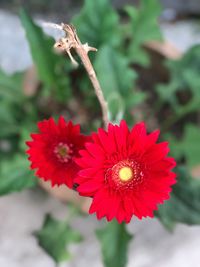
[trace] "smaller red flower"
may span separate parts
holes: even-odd
[[[70,121],[66,122],[63,117],[59,117],[58,124],[56,124],[53,118],[39,122],[38,126],[40,133],[36,134],[30,134],[33,140],[25,143],[29,146],[29,148],[26,153],[29,154],[29,159],[31,162],[31,169],[37,169],[36,175],[40,178],[51,181],[52,186],[56,185],[66,184],[69,188],[73,188],[73,183],[74,178],[79,170],[79,168],[74,161],[74,158],[77,156],[80,149],[83,149],[85,142],[90,139],[86,136],[80,134],[80,125],[75,125]]]
[[[176,164],[175,160],[167,156],[169,151],[168,142],[156,143],[159,136],[159,130],[147,135],[145,124],[141,123],[136,124],[130,131],[125,121],[122,121],[119,126],[110,124],[107,131],[100,128],[97,133],[92,134],[93,142],[87,143],[84,150],[80,151],[81,158],[76,159],[77,164],[82,168],[75,180],[78,185],[77,189],[80,195],[94,197],[90,208],[89,213],[96,213],[98,220],[105,216],[109,222],[115,217],[120,224],[123,221],[129,223],[133,215],[141,219],[148,216],[153,218],[153,212],[159,208],[157,207],[170,197],[171,187],[176,181],[175,179],[176,175],[172,171]]]

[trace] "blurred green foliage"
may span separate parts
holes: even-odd
[[[163,40],[158,22],[161,9],[159,1],[155,0],[142,0],[139,7],[128,6],[124,8],[125,12],[122,16],[113,8],[110,0],[85,0],[82,10],[72,21],[76,28],[82,42],[87,42],[98,49],[97,54],[91,54],[91,60],[96,70],[108,104],[110,120],[118,123],[122,117],[131,125],[138,119],[134,111],[138,111],[148,122],[155,121],[170,142],[171,146],[171,153],[183,167],[177,169],[178,182],[174,187],[171,199],[161,206],[156,214],[163,224],[170,230],[179,222],[190,224],[200,224],[200,200],[199,195],[200,181],[192,178],[190,173],[192,167],[200,164],[200,129],[199,125],[200,105],[200,80],[199,76],[200,60],[200,46],[192,47],[180,60],[166,60],[165,69],[169,77],[168,81],[162,84],[158,83],[150,90],[144,90],[139,81],[143,79],[141,70],[152,71],[152,59],[144,48],[147,41]],[[2,195],[36,186],[36,180],[33,174],[29,171],[25,153],[25,140],[29,139],[29,133],[36,130],[36,122],[52,115],[56,116],[62,113],[67,117],[81,121],[77,114],[86,114],[86,121],[82,122],[83,129],[89,131],[101,124],[101,111],[88,78],[82,67],[75,69],[71,66],[69,59],[57,54],[53,51],[54,40],[41,30],[23,9],[20,14],[21,21],[26,33],[35,67],[38,75],[39,84],[31,96],[26,95],[24,82],[25,72],[7,75],[0,69],[0,122],[1,126],[0,135],[0,194]],[[68,258],[69,254],[65,248],[70,242],[80,241],[80,235],[71,230],[67,223],[57,221],[48,215],[41,230],[36,235],[40,244],[48,254],[52,256],[56,262]],[[105,229],[96,231],[101,245],[105,267],[117,266],[122,267],[126,265],[127,257],[127,246],[131,239],[124,226],[114,222],[107,225]]]
[[[126,227],[124,223],[120,224],[116,221],[114,220],[111,222],[107,223],[107,224],[104,228],[100,229],[99,228],[96,232],[97,237],[101,243],[101,247],[103,258],[104,263],[106,267],[121,267],[126,266],[127,262],[127,255],[128,245],[132,238],[132,235],[127,232]]]
[[[129,33],[130,43],[128,49],[128,56],[131,61],[139,64],[144,66],[148,66],[150,62],[149,59],[148,54],[144,52],[142,47],[146,42],[154,40],[162,40],[162,36],[160,28],[158,21],[158,18],[161,13],[161,7],[158,0],[141,0],[139,8],[131,6],[127,6],[125,9],[128,14],[130,18]]]
[[[185,127],[183,136],[182,137],[178,139],[171,134],[166,135],[170,143],[171,151],[171,152],[176,159],[180,161],[183,156],[185,160],[190,168],[194,167],[199,165],[200,161],[199,154],[200,156],[200,143],[199,145],[200,139],[200,127],[198,127],[194,125],[188,123]]]
[[[85,0],[84,6],[79,14],[72,21],[77,29],[80,40],[84,43],[88,42],[92,46],[96,47],[99,49],[102,45],[106,44],[113,47],[119,45],[122,39],[120,31],[120,26],[119,17],[117,13],[112,6],[108,0],[96,0],[98,1]]]
[[[125,111],[127,111],[135,105],[137,104],[137,100],[141,101],[143,99],[138,98],[138,94],[143,97],[143,93],[134,93],[134,97],[129,97],[132,95],[134,82],[136,78],[136,74],[129,66],[127,57],[115,50],[111,46],[105,45],[100,48],[96,57],[94,64],[96,70],[103,89],[104,95],[108,103],[110,113],[110,117],[111,121],[115,121],[123,118],[125,114]],[[117,106],[113,107],[112,102],[113,98]],[[123,79],[121,78],[123,75]]]
[[[200,181],[197,179],[193,179],[186,168],[183,166],[177,169],[177,175],[178,183],[173,186],[173,190],[171,194],[170,200],[166,201],[165,205],[161,205],[156,213],[157,216],[167,229],[173,230],[177,223],[184,223],[190,225],[200,225],[200,204],[199,206],[200,200]]]
[[[0,124],[5,126],[1,127],[0,136],[2,138],[8,138],[15,134],[18,134],[20,131],[20,125],[18,121],[22,119],[22,115],[24,112],[24,107],[26,99],[23,94],[22,89],[21,91],[23,79],[23,73],[17,73],[11,76],[10,76],[6,74],[1,70],[0,71]]]
[[[200,80],[199,72],[200,66],[200,45],[196,45],[187,51],[183,57],[179,60],[166,60],[166,67],[168,68],[170,75],[170,80],[168,84],[162,84],[157,86],[157,91],[159,98],[160,104],[165,103],[169,104],[173,112],[166,122],[166,126],[169,127],[181,118],[192,112],[199,111],[200,107],[200,88],[199,90]]]
[[[74,243],[78,243],[82,241],[82,237],[79,232],[78,232],[74,230],[70,227],[68,222],[61,221],[54,219],[51,215],[47,214],[45,219],[43,225],[42,229],[41,229],[34,234],[37,238],[40,246],[58,263],[66,260],[70,258],[71,256],[70,252],[68,250],[69,245]]]
[[[36,178],[32,172],[30,172],[29,168],[29,164],[24,156],[20,155],[15,155],[15,157],[11,160],[10,161],[6,160],[2,161],[0,167],[0,178],[1,176],[0,183],[0,195],[2,195],[14,192],[24,190],[22,189],[29,188],[35,186],[37,181]]]
[[[130,109],[139,104],[145,99],[145,93],[135,91],[135,83],[137,76],[136,71],[132,68],[130,60],[130,55],[127,55],[126,39],[130,32],[132,32],[131,25],[131,20],[128,24],[129,32],[124,31],[123,25],[120,21],[119,15],[108,0],[96,1],[86,0],[83,8],[79,15],[76,16],[72,21],[76,27],[79,35],[82,42],[88,42],[89,44],[98,48],[98,52],[95,58],[92,56],[92,61],[95,67],[96,72],[103,89],[105,97],[108,103],[110,114],[110,119],[115,122],[123,117],[130,120],[129,113]],[[85,91],[85,96],[88,97],[88,90],[92,90],[90,85],[87,90],[88,82],[84,81],[89,79],[85,75],[82,82],[84,85],[86,82]],[[145,54],[144,50],[141,50],[141,54]],[[121,78],[123,74],[123,79]]]
[[[63,66],[65,65],[64,58],[58,55],[53,51],[53,47],[55,42],[54,39],[44,34],[40,27],[38,27],[26,13],[24,10],[21,10],[20,15],[22,24],[26,32],[27,39],[29,43],[31,50],[32,57],[36,67],[38,75],[42,83],[43,83],[44,89],[43,89],[46,94],[50,94],[54,97],[56,97],[58,101],[65,101],[71,97],[71,88],[69,84],[69,78],[65,74],[63,70]]]

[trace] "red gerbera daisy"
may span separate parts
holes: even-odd
[[[173,158],[166,157],[169,151],[167,142],[156,144],[159,134],[159,130],[147,135],[144,123],[136,124],[129,132],[126,122],[122,121],[120,126],[110,124],[107,132],[100,128],[97,134],[92,134],[93,143],[87,143],[84,150],[80,151],[81,158],[77,159],[76,162],[82,169],[75,180],[79,185],[77,189],[82,196],[92,196],[93,200],[89,212],[90,214],[96,212],[98,220],[106,215],[108,222],[115,217],[120,224],[123,221],[129,223],[133,214],[139,218],[148,216],[153,217],[153,211],[157,209],[157,205],[163,203],[163,201],[169,198],[169,194],[171,190],[171,185],[175,184],[175,175],[171,170],[176,164]]]
[[[85,136],[80,133],[80,125],[73,125],[70,120],[67,124],[63,117],[60,117],[57,125],[53,118],[38,123],[38,126],[40,133],[36,134],[30,134],[33,140],[26,143],[30,148],[26,151],[30,155],[28,159],[32,162],[31,165],[31,169],[37,169],[36,174],[39,177],[45,180],[45,181],[50,180],[53,187],[56,183],[57,185],[64,184],[71,188],[73,187],[73,180],[79,169],[77,165],[74,161],[74,157],[78,156],[78,151],[84,147],[84,142],[90,140]]]

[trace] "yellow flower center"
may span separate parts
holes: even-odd
[[[143,170],[143,166],[134,160],[130,159],[126,159],[124,160],[118,161],[112,168],[108,168],[105,174],[105,180],[111,188],[117,191],[124,192],[128,191],[133,190],[142,183],[143,183],[145,176],[145,174]]]
[[[131,167],[122,167],[119,171],[119,177],[121,181],[126,182],[132,179],[133,177],[133,172]]]

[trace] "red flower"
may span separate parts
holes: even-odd
[[[30,134],[33,140],[26,143],[30,148],[26,151],[30,155],[29,159],[31,162],[31,169],[37,169],[36,174],[38,177],[44,179],[45,181],[50,180],[52,184],[52,186],[56,185],[65,184],[72,189],[73,185],[73,180],[77,173],[79,168],[74,161],[74,157],[78,156],[78,151],[84,147],[84,143],[89,139],[80,133],[80,125],[73,125],[70,120],[67,124],[62,116],[60,117],[57,125],[53,118],[38,123],[38,127],[41,133],[35,134]]]
[[[79,185],[77,189],[82,196],[92,196],[93,200],[89,212],[90,214],[96,212],[98,220],[105,216],[110,222],[115,216],[119,223],[123,221],[129,223],[133,214],[139,218],[148,216],[153,217],[153,211],[157,209],[157,205],[163,203],[163,201],[169,198],[169,194],[171,190],[171,185],[175,184],[175,174],[170,171],[176,164],[173,158],[166,157],[169,151],[167,142],[156,144],[159,134],[159,130],[147,135],[144,123],[136,124],[130,132],[125,121],[122,121],[120,126],[109,125],[107,133],[104,129],[99,129],[97,134],[92,134],[93,142],[87,143],[84,150],[80,151],[81,158],[77,159],[76,162],[82,169],[75,180]]]

